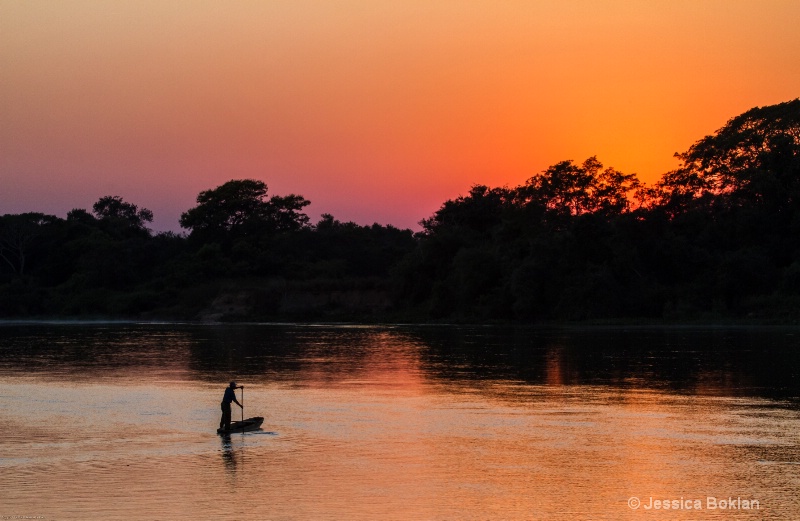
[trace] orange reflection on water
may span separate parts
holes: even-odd
[[[695,371],[677,391],[657,380],[658,359],[633,360],[625,370],[619,358],[609,363],[606,378],[619,384],[584,383],[591,377],[570,345],[558,340],[514,363],[528,364],[530,379],[497,376],[509,370],[480,344],[461,350],[385,328],[335,329],[308,336],[302,349],[287,349],[291,379],[246,377],[248,411],[266,418],[263,431],[222,437],[215,436],[220,388],[202,380],[172,381],[173,371],[140,371],[135,383],[132,360],[99,384],[85,378],[33,378],[8,374],[0,388],[0,466],[0,501],[8,511],[59,519],[206,519],[210,518],[309,519],[608,519],[791,519],[799,514],[800,450],[797,438],[800,412],[789,404],[763,398],[742,398],[719,390],[741,381],[733,370],[714,368]],[[629,508],[628,499],[705,499],[710,496],[759,499],[758,513],[691,510],[660,512]],[[209,350],[210,365],[277,353],[258,330],[251,350],[248,337],[226,351]],[[191,359],[199,373],[204,366],[196,352],[177,359]],[[259,360],[253,367],[275,367],[276,361]]]
[[[364,386],[372,388],[391,389],[406,393],[419,394],[428,383],[425,377],[423,365],[420,355],[421,346],[403,335],[387,331],[376,330],[353,338],[353,343],[346,351],[327,345],[322,345],[315,349],[309,350],[301,360],[302,367],[298,375],[303,384],[315,388],[325,388],[347,386]]]
[[[563,392],[558,399],[552,389],[533,390],[524,401],[509,405],[508,395],[497,401],[491,394],[503,394],[504,389],[493,389],[486,395],[437,395],[389,397],[353,389],[323,395],[311,390],[280,399],[293,419],[274,428],[281,433],[269,448],[242,447],[252,460],[280,467],[281,479],[250,490],[277,516],[290,514],[279,507],[289,499],[302,506],[298,516],[409,519],[641,519],[642,512],[630,511],[626,502],[631,496],[679,499],[736,494],[773,500],[771,513],[797,507],[796,500],[776,496],[776,491],[798,477],[775,474],[776,469],[762,468],[757,482],[752,482],[752,455],[741,451],[747,444],[785,444],[789,424],[798,422],[796,414],[774,426],[753,431],[748,420],[748,403],[725,402],[696,404],[668,393],[628,391],[616,396],[596,387]],[[708,519],[709,512],[676,512],[669,519]]]

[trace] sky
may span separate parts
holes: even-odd
[[[152,229],[177,231],[180,214],[195,205],[197,194],[232,179],[261,179],[273,195],[300,194],[312,202],[306,211],[314,223],[325,212],[342,221],[420,229],[417,223],[476,184],[517,186],[557,162],[597,156],[601,162],[652,183],[679,164],[673,156],[745,110],[800,98],[800,1],[792,0],[285,0],[113,0],[0,0],[0,214],[39,211],[64,217],[73,208],[88,208],[103,195],[117,195],[156,214]]]

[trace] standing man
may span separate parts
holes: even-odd
[[[239,388],[243,388],[243,386],[237,386],[235,381],[231,381],[229,387],[225,389],[225,392],[221,403],[222,415],[219,428],[228,431],[230,430],[231,418],[231,401],[243,408],[236,398],[235,393],[235,389]]]

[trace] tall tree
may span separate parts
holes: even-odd
[[[114,226],[126,227],[139,230],[147,230],[146,223],[151,223],[153,220],[153,212],[145,208],[139,209],[137,205],[126,202],[119,196],[103,196],[93,206],[93,211],[99,220],[111,223]]]
[[[543,172],[532,177],[518,191],[527,204],[533,204],[559,214],[574,215],[601,212],[608,214],[618,214],[630,209],[629,196],[642,186],[635,174],[625,174],[612,168],[603,169],[603,165],[594,156],[589,158],[579,165],[570,160],[557,163]]]
[[[183,213],[180,219],[180,226],[191,231],[191,236],[206,241],[222,242],[240,237],[257,235],[261,233],[297,229],[308,225],[308,217],[300,211],[310,203],[302,197],[297,195],[267,197],[268,187],[263,181],[250,179],[228,181],[217,188],[200,192],[197,198],[197,206]]]
[[[749,205],[780,207],[786,204],[800,204],[800,98],[795,100],[765,107],[756,107],[732,119],[714,134],[701,139],[683,153],[675,154],[682,162],[680,168],[664,175],[658,186],[662,203],[678,210],[702,204]]]

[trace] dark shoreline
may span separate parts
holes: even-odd
[[[699,320],[693,321],[679,321],[627,319],[580,321],[552,321],[536,323],[529,323],[514,321],[495,321],[487,322],[465,321],[421,321],[364,319],[360,320],[293,319],[281,318],[258,320],[245,319],[237,320],[196,320],[175,318],[99,317],[49,317],[0,317],[0,326],[31,325],[145,325],[248,326],[305,326],[344,327],[353,326],[376,327],[484,327],[548,329],[658,329],[728,329],[771,328],[800,328],[800,320],[787,321],[765,320],[744,320],[736,319],[712,321]]]

